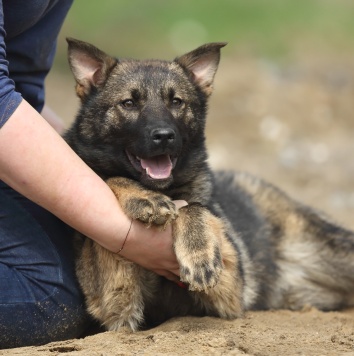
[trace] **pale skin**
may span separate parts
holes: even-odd
[[[24,100],[0,130],[0,179],[25,196],[51,212],[63,221],[109,250],[116,253],[121,247],[126,237],[131,221],[123,212],[114,195],[105,182],[86,165],[66,143],[51,125]],[[147,228],[138,221],[134,221],[123,249],[119,254],[130,260],[171,280],[178,280],[179,268],[172,246],[172,235],[170,225],[164,231],[153,227]],[[178,200],[175,206],[180,207],[187,203]]]

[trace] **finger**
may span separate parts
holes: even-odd
[[[177,209],[179,209],[183,207],[188,205],[188,203],[186,201],[182,200],[174,200],[173,202],[175,205]]]
[[[178,282],[180,280],[179,276],[169,271],[165,270],[155,270],[152,272],[154,272],[159,275],[164,277],[169,280],[174,282]]]
[[[178,280],[180,276],[180,272],[179,267],[178,269],[170,270],[170,272],[174,275],[178,277]]]

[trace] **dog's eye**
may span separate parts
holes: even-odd
[[[125,100],[121,102],[121,106],[122,106],[127,109],[132,109],[136,107],[136,105],[134,101],[130,99],[126,99],[128,100]]]
[[[182,100],[179,98],[176,97],[172,99],[172,104],[174,107],[178,107],[182,105]]]

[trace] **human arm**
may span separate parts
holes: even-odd
[[[114,195],[102,179],[98,176],[79,158],[56,132],[26,101],[22,101],[9,119],[0,130],[0,178],[5,182],[25,196],[51,212],[69,225],[113,252],[117,252],[122,245],[130,226],[130,220],[123,212]],[[178,275],[178,264],[172,248],[172,239],[170,226],[164,232],[152,227],[147,229],[136,220],[129,234],[127,243],[120,254],[146,268],[154,271],[169,278],[173,278],[172,272]]]

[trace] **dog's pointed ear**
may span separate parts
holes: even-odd
[[[192,78],[199,86],[208,97],[212,92],[212,86],[215,74],[217,70],[220,59],[220,49],[228,43],[222,42],[218,43],[211,43],[203,45],[192,51],[186,54],[176,58],[175,61],[190,72],[192,76]]]
[[[77,95],[83,100],[90,92],[93,87],[98,87],[105,82],[111,70],[117,62],[117,59],[113,58],[89,43],[70,38],[67,38],[68,46],[68,58],[71,69],[77,83],[76,88]]]

